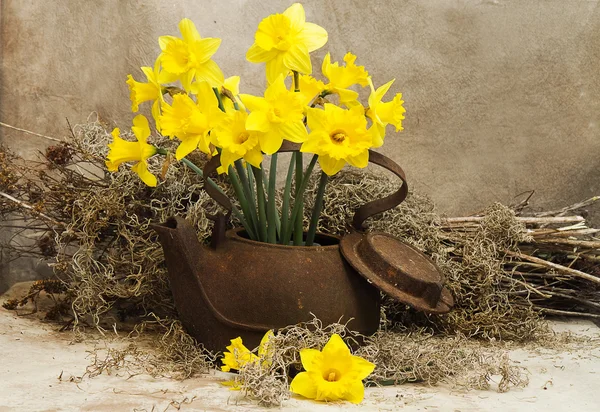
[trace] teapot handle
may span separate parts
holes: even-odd
[[[380,166],[395,174],[402,182],[401,187],[393,193],[383,198],[371,201],[361,206],[356,210],[352,221],[352,225],[355,230],[364,230],[363,223],[370,216],[386,211],[395,207],[405,200],[408,193],[408,187],[404,171],[399,165],[389,158],[375,151],[369,150],[369,162]],[[226,213],[224,216],[221,212],[208,217],[216,222],[213,231],[213,247],[224,239],[225,227],[224,223],[229,219],[232,209],[232,204],[229,198],[214,187],[208,184],[205,179],[204,189],[209,196],[226,209]],[[203,173],[206,178],[209,178],[217,169],[220,165],[220,154],[217,154],[204,166]],[[278,152],[299,152],[300,145],[285,141]]]

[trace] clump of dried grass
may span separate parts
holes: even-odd
[[[247,396],[263,405],[280,405],[289,395],[290,376],[301,370],[299,350],[309,348],[321,350],[334,333],[339,334],[350,347],[356,348],[354,354],[362,357],[375,364],[376,368],[367,380],[367,384],[376,385],[401,384],[407,382],[424,382],[431,385],[447,382],[460,389],[490,389],[492,383],[497,379],[497,391],[506,392],[512,387],[523,387],[529,383],[525,369],[512,364],[506,353],[495,348],[488,348],[461,335],[449,336],[437,336],[423,329],[398,332],[381,331],[372,336],[362,336],[341,323],[323,326],[317,318],[305,324],[286,327],[276,332],[258,361],[244,365],[234,380]]]
[[[118,371],[125,371],[131,376],[142,373],[155,377],[166,377],[181,380],[209,372],[214,366],[216,362],[216,357],[208,351],[185,331],[179,321],[173,320],[156,319],[152,322],[146,322],[136,326],[135,331],[124,342],[129,342],[125,347],[121,347],[123,340],[117,340],[119,346],[113,347],[108,342],[102,347],[98,347],[88,352],[91,361],[83,376],[94,377],[104,373],[111,374],[113,370]],[[152,329],[153,333],[145,333],[147,328]]]

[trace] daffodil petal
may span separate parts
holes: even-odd
[[[194,90],[196,93],[196,98],[198,107],[207,112],[210,108],[218,106],[218,101],[212,88],[210,83],[206,81],[199,81],[194,84]]]
[[[302,43],[307,47],[309,52],[314,51],[322,47],[327,43],[328,39],[328,34],[326,30],[320,26],[312,23],[305,23],[303,28],[301,32],[298,37],[298,41]]]
[[[179,78],[185,91],[189,93],[191,91],[191,87],[192,81],[193,81],[197,71],[196,69],[189,69],[189,70],[182,74]]]
[[[319,155],[319,164],[323,172],[324,172],[329,176],[335,175],[337,173],[343,168],[346,163],[344,159],[336,159],[327,155]]]
[[[322,350],[324,354],[338,353],[346,355],[350,355],[349,349],[339,334],[333,334]]]
[[[322,355],[320,351],[315,349],[305,348],[300,350],[300,355],[303,368],[307,371],[312,371],[318,368],[320,364]]]
[[[131,170],[137,173],[140,178],[147,186],[152,187],[157,187],[157,178],[153,174],[148,171],[147,166],[145,162],[140,161],[133,166]]]
[[[327,127],[326,122],[327,116],[325,111],[321,109],[317,108],[307,108],[307,123],[308,127],[312,130],[323,129]]]
[[[159,74],[157,79],[158,83],[163,84],[171,83],[177,81],[179,77],[178,75],[168,72],[165,70],[161,70]]]
[[[364,388],[363,384],[361,380],[358,380],[347,383],[346,390],[343,398],[348,401],[352,403],[357,404],[361,403],[364,398]]]
[[[303,74],[312,74],[312,67],[309,52],[306,46],[301,44],[298,44],[291,47],[283,56],[283,65],[287,68],[291,70],[296,71]]]
[[[323,133],[321,132],[311,132],[308,138],[302,145],[300,151],[303,153],[309,153],[320,154],[320,150],[322,147],[323,137],[322,139]]]
[[[148,121],[146,117],[142,115],[137,115],[133,120],[133,125],[132,130],[134,134],[139,141],[145,142],[148,137],[149,137],[150,133],[149,125]]]
[[[376,89],[376,91],[369,96],[368,103],[370,107],[374,107],[379,103],[380,103],[384,96],[390,88],[395,81],[395,79],[392,79],[392,80]]]
[[[228,174],[229,170],[229,168],[234,162],[240,158],[241,157],[236,155],[236,154],[229,150],[225,149],[223,149],[221,153],[221,158],[220,156],[221,164],[221,165],[224,169],[227,174]]]
[[[238,95],[239,93],[240,76],[231,76],[227,78],[224,81],[223,87],[230,91],[234,96]]]
[[[260,168],[263,158],[262,152],[261,151],[259,147],[257,147],[253,149],[249,151],[248,151],[244,157],[244,161],[245,160],[253,166],[257,168]],[[263,344],[261,341],[261,347],[259,350],[259,355],[263,355],[261,353],[262,346]]]
[[[255,111],[250,113],[246,121],[246,129],[249,130],[264,132],[268,132],[271,128],[271,125],[269,121],[266,113],[261,111]]]
[[[375,368],[375,364],[372,363],[358,356],[352,355],[352,368],[354,375],[357,380],[361,381],[369,376],[373,372]]]
[[[303,122],[301,121],[280,123],[277,127],[283,138],[292,142],[297,143],[301,143],[307,140],[308,134]]]
[[[278,53],[275,58],[269,60],[266,64],[266,72],[267,82],[270,84],[274,82],[280,74],[287,75],[289,70],[284,64],[284,57],[282,53]]]
[[[331,56],[329,51],[325,56],[322,65],[322,72],[325,76],[329,78],[329,69],[331,65]]]
[[[294,3],[287,9],[283,13],[283,15],[289,18],[291,25],[291,29],[295,31],[300,31],[305,24],[305,12],[303,6],[299,3]]]
[[[164,52],[168,45],[168,44],[172,42],[177,40],[177,38],[173,36],[167,35],[163,36],[160,36],[158,39],[160,49]]]
[[[144,74],[149,82],[152,82],[150,81],[154,80],[154,72],[152,68],[144,66],[145,67],[141,67],[141,69]]]
[[[336,89],[336,93],[339,95],[341,104],[346,104],[350,102],[355,101],[357,100],[359,96],[357,92],[352,90],[346,89]]]
[[[160,127],[160,99],[158,99],[153,103],[151,111],[153,118],[155,122],[156,129],[160,132],[161,128]]]
[[[317,386],[315,382],[310,377],[308,372],[302,372],[296,375],[290,384],[290,391],[294,393],[305,397],[311,399],[315,399],[317,395]]]
[[[262,151],[268,155],[270,155],[278,151],[281,146],[283,142],[283,137],[277,132],[271,131],[264,133],[259,136],[260,147]]]
[[[266,62],[276,57],[278,53],[277,49],[266,50],[262,48],[255,43],[249,49],[246,54],[246,58],[249,62],[254,63],[261,63]]]
[[[279,96],[288,92],[287,87],[286,89],[284,77],[282,74],[279,74],[276,79],[272,82],[266,90],[264,95],[266,100],[271,101],[278,99]]]
[[[384,142],[385,130],[385,126],[383,126],[377,123],[374,123],[369,130],[371,134],[372,138],[372,147],[377,148],[382,146]]]
[[[194,24],[190,19],[185,18],[180,21],[178,26],[184,40],[189,43],[201,39],[201,37]]]
[[[369,158],[369,154],[368,150],[363,150],[359,155],[353,156],[348,156],[347,158],[347,162],[351,165],[358,168],[365,168],[368,164]]]
[[[178,161],[182,159],[190,153],[196,149],[197,149],[200,138],[200,136],[195,136],[197,137],[188,138],[180,143],[176,150],[175,156]]]
[[[197,63],[204,63],[210,59],[214,55],[218,49],[221,43],[221,39],[217,38],[203,38],[205,39],[198,40],[193,43],[193,48],[194,52],[197,57]]]
[[[223,84],[224,80],[224,76],[220,68],[217,63],[212,60],[208,60],[196,69],[195,77],[197,81],[205,81],[209,83],[212,87],[218,87]]]
[[[243,103],[249,111],[253,112],[256,111],[266,111],[269,109],[269,105],[267,101],[263,97],[259,97],[247,94],[240,94],[239,96]]]

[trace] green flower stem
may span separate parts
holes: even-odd
[[[250,183],[249,178],[243,165],[241,160],[237,159],[234,163],[238,176],[239,176],[248,205],[250,215],[249,218],[255,234],[258,233],[258,217],[256,207],[256,203],[253,188]],[[249,177],[253,178],[252,176]]]
[[[289,210],[291,190],[291,184],[293,176],[295,163],[295,159],[298,153],[293,151],[290,161],[288,170],[284,189],[282,209],[281,214],[281,228],[280,243],[284,245],[284,240],[289,239],[291,228],[289,224]]]
[[[328,180],[328,175],[322,171],[321,174],[318,188],[312,213],[309,229],[308,231],[305,246],[312,246],[316,232],[317,226],[321,212],[323,204],[323,198],[325,190]]]
[[[225,112],[225,110],[222,99],[221,95],[217,87],[213,87],[213,90],[215,94],[218,101],[218,106],[221,111]]]
[[[254,175],[252,169],[252,167],[250,163],[246,163],[246,166],[248,182],[250,192],[250,196],[252,200],[252,205],[253,203],[255,211],[257,210],[256,207],[256,201],[257,197],[255,187]],[[256,212],[255,214],[257,217],[257,223],[258,221],[258,216]],[[258,228],[258,223],[257,226]]]
[[[319,156],[314,155],[303,177],[300,181],[301,182],[297,191],[296,190],[296,195],[294,205],[292,212],[292,222],[297,221],[301,211],[303,208],[303,196],[311,174],[314,167]],[[300,241],[296,244],[296,233],[294,233],[294,245],[302,245],[302,227],[300,230]],[[282,240],[287,243],[289,239]]]
[[[233,166],[229,166],[228,175],[230,182],[231,182],[243,212],[245,219],[243,223],[242,223],[246,231],[252,240],[256,240],[257,238],[255,232],[252,227],[248,224],[246,219],[250,218],[250,211],[247,199],[246,199],[242,185],[239,179],[234,170]]]
[[[303,160],[302,153],[299,152],[295,158],[296,164],[296,168],[295,177],[296,187],[294,209],[298,206],[299,210],[298,214],[292,219],[294,226],[294,245],[302,245],[303,235],[303,194],[304,190],[300,191],[300,187],[303,179]]]
[[[204,179],[203,171],[186,157],[180,160],[183,163],[197,174],[206,181],[209,185],[217,190],[224,195],[226,195],[224,191],[210,178]],[[247,224],[241,212],[237,208],[236,206],[232,204],[232,213],[242,224],[246,228]],[[168,152],[166,149],[156,147],[157,151],[156,153],[167,156]]]
[[[258,208],[259,218],[259,237],[260,241],[267,242],[267,226],[266,205],[266,201],[264,189],[263,184],[263,176],[261,171],[253,166],[252,169],[256,183],[257,197]]]
[[[279,219],[277,212],[275,198],[277,167],[277,153],[273,153],[271,156],[271,160],[268,184],[268,202],[267,206],[268,228],[268,236],[267,241],[274,244],[277,243],[277,222]]]

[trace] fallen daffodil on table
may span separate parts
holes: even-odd
[[[223,354],[221,370],[224,372],[238,371],[245,366],[251,363],[258,362],[263,362],[262,365],[266,367],[270,365],[269,354],[268,349],[269,341],[274,335],[273,331],[271,330],[266,332],[261,341],[258,350],[258,355],[253,353],[244,345],[241,336],[231,340],[231,344],[225,348],[228,350]],[[225,386],[229,386],[233,390],[240,390],[240,385],[235,381],[225,381],[221,383]]]
[[[307,398],[319,401],[331,401],[346,400],[356,404],[360,403],[364,397],[364,386],[362,381],[373,372],[375,365],[360,357],[351,354],[349,349],[342,339],[338,334],[334,334],[321,351],[314,349],[301,349],[300,354],[302,365],[305,370],[294,377],[290,385],[291,392]]]

